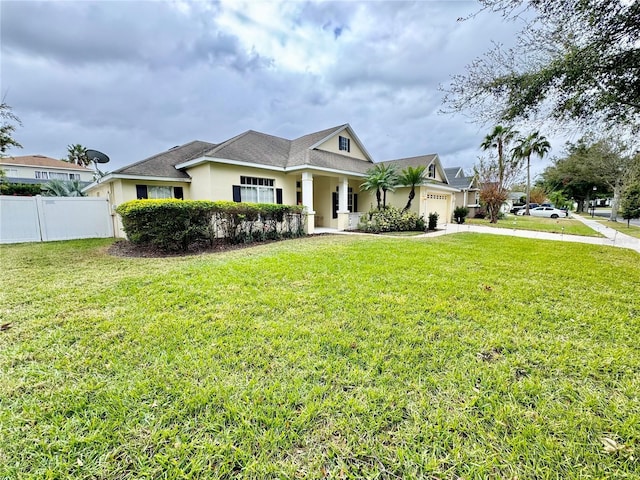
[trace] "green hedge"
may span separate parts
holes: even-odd
[[[41,184],[12,183],[0,182],[0,195],[30,196],[41,195],[42,193]]]
[[[116,211],[122,218],[123,227],[130,241],[137,244],[147,244],[163,250],[179,250],[186,251],[191,244],[199,240],[208,240],[210,236],[210,226],[214,208],[213,202],[207,201],[186,201],[174,199],[162,199],[160,200],[136,200],[124,203],[118,206]]]
[[[360,220],[359,229],[371,233],[403,231],[425,231],[425,222],[423,217],[414,212],[408,211],[404,211],[392,206],[388,206],[380,210],[374,209],[363,215]]]
[[[186,251],[192,243],[206,241],[211,243],[220,239],[233,243],[249,242],[272,239],[300,236],[304,234],[304,226],[302,206],[267,204],[241,203],[226,201],[201,201],[166,199],[160,200],[135,200],[121,204],[115,211],[121,215],[124,229],[130,241],[134,243],[150,245],[165,250]]]
[[[277,204],[242,203],[227,201],[216,201],[214,209],[214,214],[212,219],[213,237],[218,238],[223,238],[232,243],[245,243],[273,239],[290,238],[304,235],[304,218],[302,206],[281,205]]]

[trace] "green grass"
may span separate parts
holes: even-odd
[[[526,216],[520,216],[509,214],[504,219],[500,220],[495,224],[491,224],[488,219],[466,219],[465,222],[472,225],[477,225],[502,228],[537,231],[596,237],[602,237],[601,234],[588,227],[578,220],[567,218],[554,219]]]
[[[11,327],[0,332],[0,478],[112,479],[145,478],[522,478],[638,478],[640,474],[640,346],[640,255],[626,249],[465,233],[423,240],[364,236],[319,236],[219,254],[165,259],[125,259],[106,256],[107,240],[0,246],[3,273],[0,297],[0,318]],[[604,437],[616,442],[611,453],[605,451]]]

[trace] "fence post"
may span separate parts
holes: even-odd
[[[44,206],[42,202],[42,195],[36,195],[34,199],[35,200],[36,210],[38,218],[38,227],[39,231],[40,241],[46,241],[47,239],[46,229],[46,225],[44,217]]]

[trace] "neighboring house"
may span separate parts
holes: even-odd
[[[476,176],[466,176],[461,167],[445,168],[449,184],[459,190],[455,195],[455,207],[465,207],[469,209],[469,216],[471,219],[480,208],[480,191]]]
[[[89,185],[93,180],[93,170],[74,164],[41,155],[30,155],[28,156],[6,157],[0,159],[0,167],[5,173],[5,182],[11,183],[43,184],[53,179],[64,180],[77,180],[83,185]]]
[[[123,202],[139,198],[160,198],[199,199],[292,204],[304,205],[307,213],[306,231],[311,234],[317,226],[342,230],[356,228],[360,215],[375,205],[375,192],[360,192],[360,185],[364,182],[367,171],[375,165],[370,155],[348,123],[290,140],[250,130],[218,144],[196,141],[175,147],[146,159],[111,172],[84,189],[89,195],[107,197],[114,207]],[[396,165],[399,171],[409,165],[426,165],[430,178],[418,189],[411,209],[426,218],[430,212],[438,212],[440,223],[447,223],[452,216],[454,195],[460,190],[451,186],[436,154],[383,162]],[[410,188],[402,187],[387,196],[388,204],[404,207]],[[115,231],[124,236],[119,220],[115,217]]]
[[[520,205],[526,202],[526,192],[510,192],[507,199],[503,205],[502,204],[501,211],[504,213],[509,213],[512,208],[517,204]]]

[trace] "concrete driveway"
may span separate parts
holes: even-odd
[[[463,224],[448,224],[441,230],[407,238],[416,238],[436,236],[467,232],[509,236],[567,242],[572,242],[611,246],[630,249],[640,253],[640,239],[635,238],[608,227],[599,222],[592,220],[588,220],[576,215],[571,217],[582,222],[594,230],[602,234],[604,237],[592,237],[545,232],[522,230]]]

